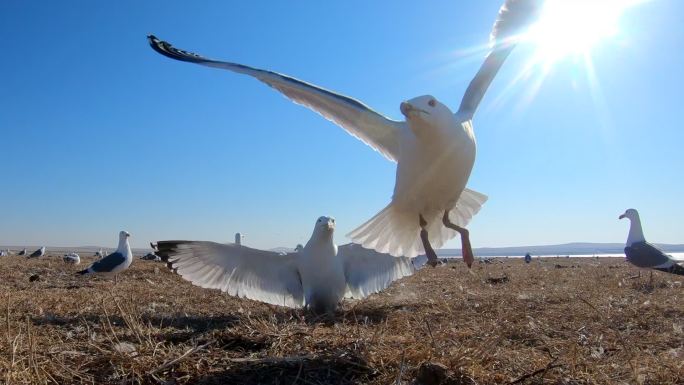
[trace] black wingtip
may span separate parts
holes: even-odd
[[[176,60],[197,63],[210,62],[211,60],[205,58],[199,55],[193,53],[178,49],[174,47],[169,43],[165,41],[159,39],[153,35],[148,35],[147,37],[149,45],[151,46],[151,48],[160,54],[165,56]]]
[[[163,262],[165,262],[167,267],[175,273],[177,269],[173,265],[173,264],[170,260],[170,256],[175,253],[179,244],[184,243],[184,241],[157,241],[157,250],[156,254],[161,258]]]
[[[80,275],[84,275],[88,273],[88,269],[83,269],[85,270],[79,271],[75,274]]]

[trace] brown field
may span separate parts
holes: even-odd
[[[641,272],[618,259],[548,259],[525,265],[518,259],[491,264],[477,264],[470,274],[461,262],[433,269],[428,268],[393,285],[389,290],[362,301],[346,302],[334,319],[315,319],[303,312],[233,298],[216,291],[197,288],[167,270],[163,264],[136,260],[115,286],[112,279],[75,277],[77,267],[64,265],[58,257],[27,260],[22,257],[0,258],[0,383],[13,384],[362,384],[410,384],[419,376],[446,377],[432,383],[457,384],[684,384],[684,278],[655,272],[650,286],[648,273]],[[426,362],[439,363],[447,370],[418,370]],[[38,281],[28,279],[37,273]]]

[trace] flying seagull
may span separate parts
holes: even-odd
[[[128,239],[129,239],[130,235],[127,231],[120,231],[119,236],[119,242],[116,251],[96,261],[87,268],[77,273],[81,275],[90,274],[115,274],[115,282],[118,282],[118,274],[128,268],[132,262],[132,254]]]
[[[472,119],[487,89],[507,57],[516,45],[514,35],[529,22],[538,9],[538,0],[506,0],[500,11],[491,35],[492,48],[478,72],[468,87],[455,115],[446,105],[429,95],[420,96],[400,103],[400,111],[407,118],[403,121],[392,120],[374,111],[360,101],[285,75],[240,64],[214,60],[175,48],[170,44],[151,35],[147,38],[152,48],[159,53],[173,59],[231,71],[254,77],[283,94],[294,102],[309,108],[340,126],[397,165],[395,188],[391,203],[368,221],[348,234],[352,241],[379,252],[399,256],[414,257],[425,252],[431,264],[436,264],[438,258],[432,247],[440,247],[458,232],[467,235],[464,228],[486,200],[486,195],[465,188],[475,160],[476,148]],[[472,263],[472,250],[464,254],[467,263]],[[470,247],[469,238],[463,247]]]
[[[643,232],[639,214],[636,209],[627,209],[625,213],[619,216],[619,219],[628,218],[630,221],[630,228],[625,249],[624,249],[627,260],[635,266],[645,268],[651,268],[657,270],[680,275],[684,275],[684,267],[678,264],[670,256],[665,254],[660,250],[646,241]]]
[[[42,247],[32,253],[27,257],[30,258],[35,258],[44,256],[46,251],[46,247],[44,246],[42,246]]]
[[[66,263],[77,265],[80,264],[80,256],[76,253],[71,253],[69,254],[68,254],[63,257],[63,261]]]
[[[231,295],[293,308],[306,308],[316,313],[332,313],[343,298],[362,298],[385,289],[394,281],[405,276],[411,275],[414,271],[409,258],[381,254],[354,244],[338,246],[332,241],[336,222],[333,218],[323,216],[317,219],[310,240],[301,250],[285,254],[255,249],[235,244],[224,244],[202,241],[158,241],[160,256],[185,279],[200,287],[219,289]]]

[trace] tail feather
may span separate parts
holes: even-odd
[[[84,275],[89,273],[89,269],[87,268],[83,270],[77,272],[76,274],[80,275]]]
[[[684,275],[684,266],[675,263],[671,266],[666,268],[655,268],[655,270],[657,270],[673,274],[680,275]]]
[[[424,253],[423,245],[419,237],[420,230],[417,212],[408,212],[400,209],[390,204],[369,220],[347,235],[355,243],[361,244],[365,248],[373,249],[381,253],[388,253],[396,257],[405,256],[411,258]],[[455,206],[449,213],[449,217],[452,222],[462,227],[466,226],[472,217],[476,214],[487,199],[485,195],[469,189],[465,189]],[[455,236],[457,232],[442,225],[442,212],[433,212],[431,213],[422,213],[428,224],[427,228],[431,244],[435,249],[443,246],[447,241]]]

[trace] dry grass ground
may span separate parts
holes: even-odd
[[[424,362],[440,363],[448,370],[442,384],[684,384],[684,278],[655,272],[653,288],[648,285],[648,272],[635,279],[638,271],[618,259],[549,259],[526,265],[514,259],[492,264],[477,264],[470,274],[461,262],[424,270],[363,301],[347,302],[333,320],[316,320],[301,312],[233,298],[216,291],[196,288],[167,270],[163,264],[136,260],[114,288],[113,279],[74,277],[77,267],[64,265],[58,257],[30,260],[20,257],[2,258],[0,265],[0,383],[13,384],[252,384],[379,384],[412,383]],[[40,280],[29,280],[36,273]]]

